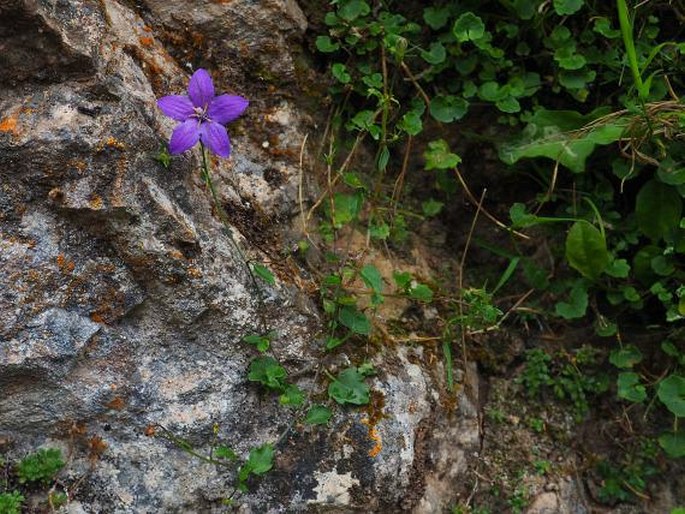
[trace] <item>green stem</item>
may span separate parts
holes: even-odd
[[[226,234],[231,244],[241,259],[246,268],[256,292],[259,305],[259,313],[260,329],[262,333],[267,333],[267,324],[264,315],[265,308],[262,290],[242,250],[238,244],[233,238],[230,229],[230,225],[227,214],[222,206],[211,177],[206,149],[202,142],[200,143],[202,158],[202,163],[201,176],[210,192],[218,216],[223,225]]]

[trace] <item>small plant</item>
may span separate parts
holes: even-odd
[[[21,514],[21,507],[23,502],[25,498],[17,491],[14,491],[10,493],[6,492],[4,493],[0,493],[0,514]]]
[[[18,463],[16,467],[16,473],[21,484],[39,482],[46,484],[50,482],[60,470],[64,467],[65,463],[60,449],[52,448],[47,449],[42,449],[34,453],[27,456]]]

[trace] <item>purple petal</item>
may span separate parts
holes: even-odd
[[[198,69],[192,76],[189,82],[188,92],[194,106],[204,109],[209,105],[215,94],[212,80],[208,72],[203,69]]]
[[[187,96],[175,95],[169,95],[158,99],[157,104],[161,111],[167,116],[178,121],[184,121],[194,113],[193,104]]]
[[[221,157],[228,157],[231,151],[229,138],[225,127],[222,125],[213,121],[203,122],[200,128],[200,139],[213,153]]]
[[[242,114],[249,104],[248,100],[240,96],[237,96],[224,94],[214,98],[209,105],[207,113],[210,119],[221,124],[225,124],[236,119]]]
[[[169,152],[174,155],[182,153],[189,149],[197,143],[200,137],[200,132],[197,119],[191,118],[177,126],[174,130],[172,134],[169,146]]]

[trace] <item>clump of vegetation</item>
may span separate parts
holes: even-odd
[[[62,457],[61,450],[54,448],[42,449],[23,458],[16,466],[16,473],[21,484],[29,482],[39,482],[45,484],[49,483],[60,470],[64,467],[65,463]]]

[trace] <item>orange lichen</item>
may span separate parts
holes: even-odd
[[[188,268],[188,275],[193,278],[200,278],[203,276],[201,270],[195,267],[192,267]]]
[[[140,36],[139,41],[142,46],[149,47],[153,45],[153,38],[149,37],[141,37]]]
[[[103,201],[101,197],[97,195],[95,195],[90,198],[89,202],[89,206],[94,210],[98,210],[102,209],[103,205]]]
[[[361,423],[369,427],[368,434],[369,438],[374,444],[373,448],[368,451],[368,455],[373,458],[377,456],[382,450],[382,439],[375,426],[373,426],[370,420],[366,418],[361,420]]]
[[[119,396],[116,396],[111,400],[104,405],[109,409],[116,410],[121,410],[125,407],[125,403],[123,399]]]
[[[16,128],[18,119],[17,113],[14,113],[0,120],[0,132],[4,132],[14,134],[18,133]]]
[[[154,437],[156,434],[156,429],[154,425],[150,424],[145,429],[144,434],[148,437]]]
[[[106,146],[110,147],[111,148],[115,148],[121,150],[125,149],[125,144],[112,136],[109,136],[106,140],[105,142]]]
[[[104,323],[105,321],[101,314],[97,312],[92,312],[90,315],[90,319],[95,322],[98,323]]]
[[[89,459],[92,461],[97,461],[102,455],[108,447],[108,446],[100,436],[93,436],[89,441]]]

